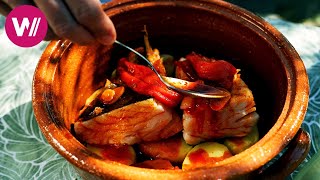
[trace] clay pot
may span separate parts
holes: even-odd
[[[236,6],[223,1],[189,0],[115,0],[103,6],[104,10],[112,19],[116,27],[119,41],[123,42],[133,47],[143,46],[143,39],[141,31],[145,24],[148,28],[149,36],[153,46],[159,49],[163,53],[168,53],[180,57],[192,51],[222,59],[228,60],[241,70],[241,76],[253,92],[256,100],[257,110],[261,117],[258,126],[262,138],[253,146],[241,153],[211,166],[194,170],[153,170],[128,166],[108,161],[104,161],[87,150],[70,132],[70,125],[77,118],[79,111],[90,94],[102,85],[113,64],[108,62],[112,59],[118,59],[129,53],[119,46],[109,47],[97,45],[85,46],[79,46],[66,40],[52,41],[43,53],[35,72],[33,88],[33,105],[36,118],[41,129],[48,141],[58,152],[75,166],[84,177],[116,178],[125,179],[197,179],[228,178],[241,176],[252,177],[270,175],[270,171],[276,177],[282,177],[288,175],[305,157],[309,149],[309,143],[308,134],[299,129],[307,109],[309,90],[308,80],[304,65],[296,51],[281,33],[264,20],[249,12]],[[289,149],[281,159],[266,170],[261,168],[275,157],[291,142]]]

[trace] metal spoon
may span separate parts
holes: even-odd
[[[148,59],[138,52],[130,47],[116,40],[115,43],[131,51],[140,57],[147,62],[148,66],[152,69],[163,83],[169,88],[178,92],[185,94],[190,95],[207,98],[223,98],[231,95],[230,94],[227,90],[226,90],[222,88],[218,88],[195,82],[191,82],[179,79],[160,75],[152,64]]]

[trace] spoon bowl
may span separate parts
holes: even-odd
[[[147,63],[149,68],[153,71],[166,86],[171,89],[184,94],[189,95],[206,98],[223,98],[231,95],[230,94],[227,90],[226,90],[222,88],[218,88],[211,86],[210,86],[196,82],[192,82],[175,78],[168,77],[160,75],[150,61],[144,56],[132,48],[116,40],[115,43],[129,50],[134,53],[141,58]]]

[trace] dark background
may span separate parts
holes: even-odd
[[[237,5],[257,14],[264,17],[271,16],[275,16],[285,20],[298,23],[309,24],[313,25],[320,26],[320,0],[227,0],[227,1]]]

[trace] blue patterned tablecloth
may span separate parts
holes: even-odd
[[[26,49],[17,47],[10,42],[3,31],[4,17],[0,15],[0,179],[27,179],[81,179],[74,170],[71,165],[52,148],[47,142],[41,133],[35,120],[31,103],[31,89],[33,73],[40,56],[48,42],[43,42],[33,48]],[[312,144],[311,149],[306,159],[288,179],[302,179],[315,177],[319,177],[320,171],[320,164],[318,152],[320,148],[320,83],[320,29],[319,27],[296,24],[278,19],[267,18],[264,18],[272,24],[283,33],[296,49],[305,63],[309,77],[311,91],[308,111],[302,126],[309,132],[312,138]]]

